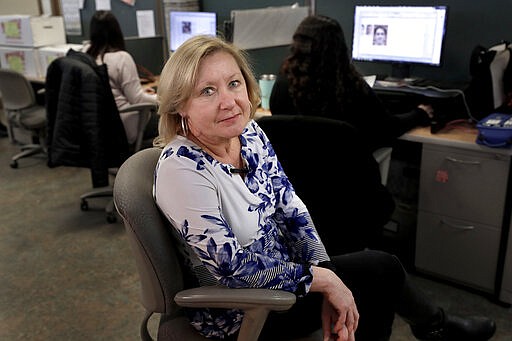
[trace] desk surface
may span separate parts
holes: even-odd
[[[33,77],[25,76],[28,81],[35,84],[45,84],[45,77]]]
[[[423,143],[427,143],[461,148],[469,150],[474,150],[506,155],[512,155],[512,148],[492,148],[477,144],[476,141],[478,134],[478,130],[474,124],[460,121],[455,121],[449,124],[448,124],[436,134],[432,134],[429,127],[418,127],[411,130],[404,134],[399,138],[402,140]],[[270,111],[258,108],[255,115],[256,120],[261,117],[271,115]]]
[[[478,135],[478,130],[475,125],[464,122],[457,122],[459,123],[449,124],[434,135],[430,131],[430,127],[418,127],[411,130],[400,137],[401,140],[455,147],[471,150],[490,152],[495,154],[512,155],[512,148],[491,148],[475,143]]]

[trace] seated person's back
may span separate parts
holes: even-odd
[[[280,114],[295,114],[320,116],[349,122],[359,130],[371,150],[391,145],[396,138],[416,126],[430,124],[429,114],[421,108],[416,108],[410,112],[392,115],[358,72],[351,62],[342,29],[338,22],[325,16],[309,16],[302,21],[294,34],[290,55],[285,59],[273,88],[270,100],[270,109],[273,115]]]
[[[137,70],[136,64],[132,57],[125,49],[124,38],[119,24],[113,13],[106,11],[97,11],[91,19],[91,25],[90,44],[87,49],[87,53],[93,56],[98,64],[107,64],[110,85],[118,108],[121,109],[129,105],[140,103],[157,103],[157,97],[155,93],[149,93],[143,90]],[[136,139],[138,127],[138,113],[134,112],[122,113],[121,118],[123,122],[129,144],[133,143]]]

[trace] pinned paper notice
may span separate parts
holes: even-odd
[[[155,37],[154,10],[137,10],[136,13],[138,33],[138,37]]]
[[[110,11],[111,9],[111,7],[110,0],[95,0],[95,7],[97,11],[100,10]]]

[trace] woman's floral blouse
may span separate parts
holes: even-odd
[[[307,209],[295,192],[284,172],[267,137],[255,121],[250,121],[240,137],[242,148],[242,157],[249,172],[244,176],[231,172],[232,166],[218,162],[192,142],[179,135],[163,149],[155,171],[154,194],[156,202],[173,227],[176,235],[182,243],[181,250],[196,285],[206,285],[219,284],[234,288],[265,288],[285,290],[303,296],[308,292],[312,281],[310,266],[329,260],[324,247],[319,238]],[[188,310],[192,325],[206,337],[223,338],[234,333],[239,329],[243,314],[240,310],[210,309]],[[316,162],[312,155],[305,155],[304,162]]]

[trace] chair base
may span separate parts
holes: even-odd
[[[89,209],[88,199],[94,198],[107,197],[113,197],[113,187],[107,187],[105,188],[99,188],[95,190],[90,191],[81,195],[80,198],[81,202],[80,207],[82,211],[88,211]],[[105,208],[107,223],[115,223],[117,220],[116,211],[114,205],[113,199],[110,199]]]
[[[11,158],[11,162],[10,164],[11,168],[18,168],[18,160],[24,158],[41,153],[42,154],[46,154],[46,152],[42,145],[35,144],[27,144],[21,146],[21,152],[15,155]]]

